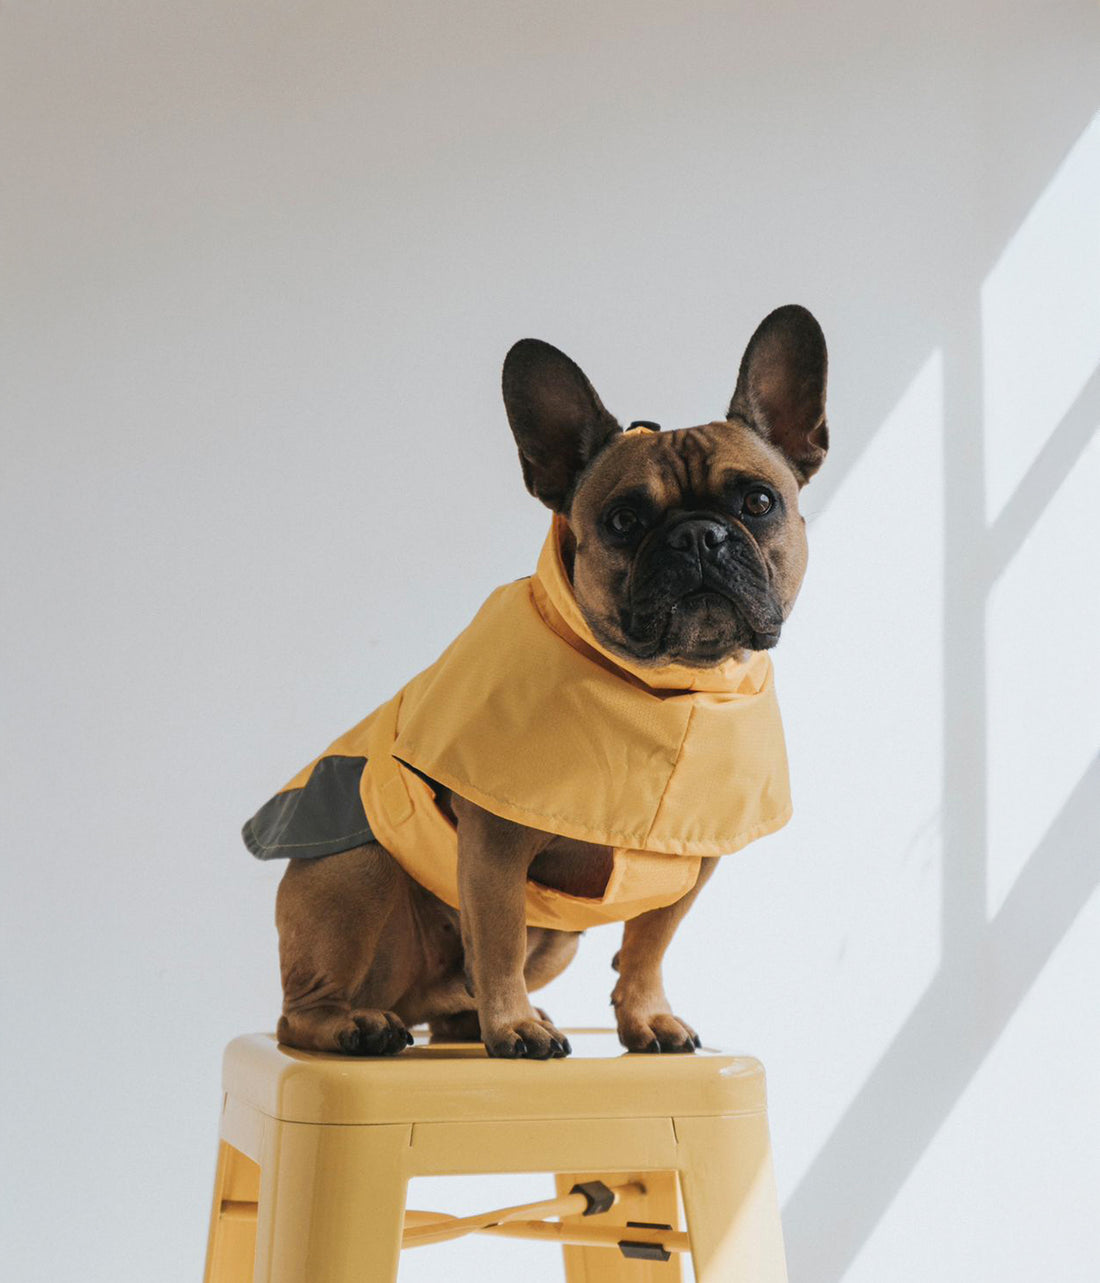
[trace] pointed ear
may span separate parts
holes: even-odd
[[[822,329],[809,311],[799,305],[787,305],[772,312],[757,328],[742,358],[737,385],[726,417],[745,419],[755,430],[784,454],[802,485],[820,468],[828,447],[828,431],[825,414],[827,351]]]
[[[576,478],[594,455],[622,428],[604,406],[580,368],[555,347],[536,339],[522,339],[509,350],[503,366],[502,389],[507,414],[518,448],[525,482],[530,492],[555,511],[564,512],[569,504]]]

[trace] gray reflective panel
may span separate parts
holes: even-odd
[[[314,858],[331,855],[360,846],[374,838],[362,804],[359,785],[366,758],[334,755],[320,759],[304,786],[275,795],[244,825],[242,833],[246,846],[259,859]]]

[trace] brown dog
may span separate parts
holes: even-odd
[[[504,398],[528,489],[563,521],[560,557],[592,639],[587,656],[607,668],[618,655],[636,671],[672,665],[707,671],[774,646],[799,589],[808,556],[798,491],[821,465],[828,444],[825,417],[826,349],[821,329],[807,310],[789,305],[766,317],[747,347],[726,419],[671,432],[623,432],[577,366],[549,344],[524,339],[510,350],[502,373]],[[287,787],[245,830],[254,854],[324,856],[291,859],[276,899],[285,1008],[278,1029],[279,1040],[299,1048],[386,1055],[407,1045],[407,1027],[426,1020],[435,1038],[483,1039],[490,1055],[541,1058],[568,1054],[568,1041],[527,995],[559,974],[574,956],[580,932],[528,925],[524,901],[532,884],[580,901],[603,893],[615,860],[612,845],[530,827],[489,809],[404,761],[457,835],[457,908],[413,878],[373,835],[354,786],[342,838],[288,842],[287,807],[332,811],[316,769],[309,789]],[[714,867],[714,858],[701,859],[694,884],[673,902],[626,919],[613,998],[620,1040],[631,1051],[685,1052],[700,1044],[693,1028],[672,1013],[662,985],[661,961],[673,934]],[[338,743],[324,760],[329,781],[367,762]],[[275,806],[283,838],[267,840],[259,820]],[[538,721],[520,728],[525,741],[540,736]]]

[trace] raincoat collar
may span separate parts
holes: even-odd
[[[532,581],[532,596],[545,623],[573,647],[624,678],[657,692],[701,692],[755,695],[765,686],[771,666],[767,652],[743,652],[743,658],[734,657],[711,669],[675,664],[654,667],[631,661],[607,649],[596,639],[579,606],[563,558],[563,542],[570,532],[565,517],[555,514],[541,551]]]

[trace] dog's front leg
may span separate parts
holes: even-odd
[[[452,799],[458,828],[458,872],[461,928],[467,974],[472,983],[482,1038],[489,1056],[545,1059],[568,1054],[569,1041],[531,1006],[523,973],[527,955],[527,930],[525,916],[526,882],[529,866],[547,840],[546,835],[493,815],[457,796]]]
[[[691,1052],[700,1045],[698,1036],[689,1024],[672,1014],[663,986],[662,959],[678,926],[713,871],[718,859],[705,857],[701,862],[699,875],[693,889],[675,903],[640,915],[625,924],[622,946],[613,964],[620,973],[612,995],[620,1041],[628,1050],[638,1052]]]

